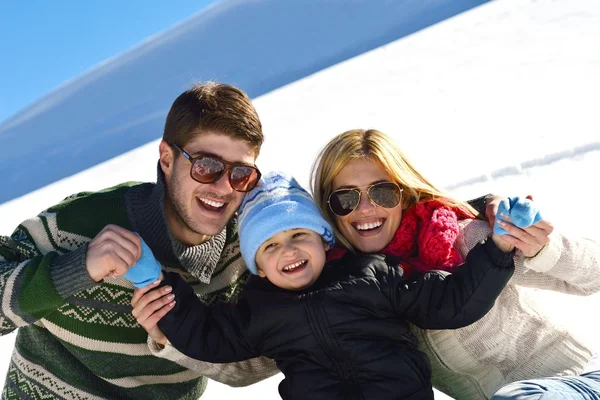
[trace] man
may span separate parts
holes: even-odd
[[[170,109],[160,145],[157,183],[124,184],[95,193],[80,193],[22,223],[10,237],[0,237],[0,335],[18,329],[15,347],[2,395],[3,399],[38,397],[47,398],[133,398],[156,399],[198,398],[204,391],[207,377],[232,385],[247,385],[279,372],[271,360],[259,359],[233,364],[208,364],[189,359],[171,347],[152,350],[163,358],[153,356],[147,342],[148,335],[131,314],[132,284],[123,276],[141,255],[141,238],[147,243],[164,269],[177,272],[194,285],[196,292],[205,303],[234,301],[248,276],[240,254],[234,215],[246,192],[254,187],[260,176],[255,164],[263,139],[261,123],[249,98],[239,89],[223,84],[205,83],[180,94]]]

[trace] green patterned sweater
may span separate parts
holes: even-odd
[[[163,208],[163,179],[160,171],[158,183],[124,184],[99,192],[74,195],[20,225],[10,237],[0,237],[0,335],[19,329],[2,396],[3,399],[27,398],[38,399],[56,398],[79,399],[105,398],[174,399],[194,399],[200,397],[205,388],[207,376],[231,385],[246,385],[277,373],[271,360],[258,359],[232,364],[212,364],[192,361],[179,353],[172,361],[152,355],[147,344],[147,335],[131,314],[132,285],[124,278],[105,279],[102,283],[94,283],[86,272],[85,261],[87,245],[107,224],[115,224],[139,233],[149,245],[165,269],[179,272],[194,288],[205,303],[234,301],[248,276],[240,254],[235,221],[231,222],[221,234],[198,246],[186,247],[171,236],[166,225]]]

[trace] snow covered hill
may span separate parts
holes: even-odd
[[[600,169],[600,122],[596,108],[600,90],[600,3],[595,0],[497,0],[473,9],[411,35],[384,45],[260,96],[255,101],[265,129],[266,141],[258,162],[262,170],[285,169],[307,184],[309,168],[320,147],[334,135],[350,128],[376,128],[392,135],[426,174],[464,199],[489,192],[511,195],[532,193],[546,216],[559,230],[599,239],[600,215],[594,207],[600,193],[595,177]],[[92,168],[0,205],[0,234],[8,234],[20,221],[76,191],[98,189],[126,180],[154,180],[158,145],[156,140]],[[552,313],[600,351],[600,322],[588,316],[600,307],[600,294],[584,298],[539,292],[540,311]],[[234,389],[211,382],[204,399],[241,398],[268,400],[278,398],[276,388],[280,376],[250,387]],[[12,337],[0,338],[0,368],[6,368]],[[174,95],[169,95],[161,101],[171,103]],[[26,166],[27,174],[36,172],[31,166]]]
[[[34,104],[0,125],[0,173],[6,181],[0,191],[0,203],[19,196],[90,167],[160,137],[167,111],[175,97],[195,80],[220,80],[242,87],[253,98],[344,60],[402,37],[485,2],[487,0],[399,0],[395,1],[373,0],[224,0],[216,3],[171,29],[150,38],[123,54],[107,60],[83,75],[67,82]]]

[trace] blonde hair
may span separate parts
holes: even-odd
[[[334,179],[349,162],[356,160],[364,159],[376,162],[385,170],[392,180],[400,185],[403,190],[403,205],[408,207],[426,199],[435,199],[451,207],[459,207],[477,217],[478,212],[465,202],[453,199],[423,176],[411,163],[398,146],[390,137],[377,130],[368,130],[356,129],[347,131],[333,138],[322,150],[312,166],[310,179],[312,192],[315,200],[323,215],[332,226],[337,240],[347,248],[353,250],[352,245],[343,237],[337,225],[335,216],[329,208],[327,202],[332,190],[332,184]]]

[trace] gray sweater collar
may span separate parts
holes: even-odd
[[[165,266],[173,268],[182,268],[203,283],[209,284],[219,260],[226,241],[226,227],[217,235],[211,237],[208,241],[196,246],[187,246],[173,237],[167,225],[164,209],[165,185],[164,176],[159,163],[157,175],[157,183],[145,183],[132,187],[124,197],[129,218],[135,231],[139,233],[153,251],[155,257]]]

